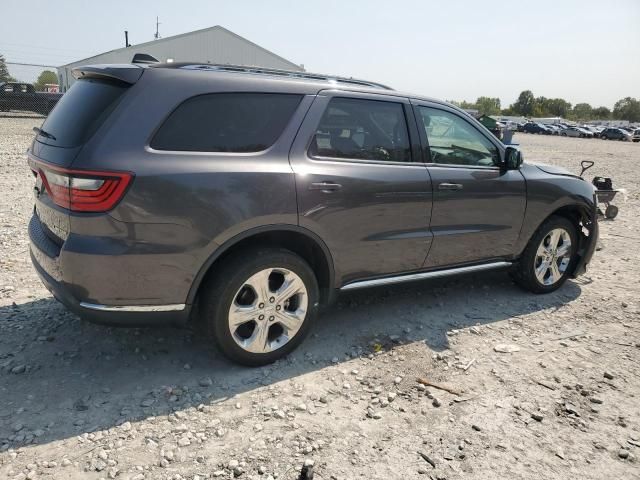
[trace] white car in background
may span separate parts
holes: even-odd
[[[561,135],[564,136],[584,138],[593,138],[594,134],[592,132],[576,126],[572,126],[565,129],[561,132]]]

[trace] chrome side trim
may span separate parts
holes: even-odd
[[[425,279],[442,277],[459,274],[469,273],[511,266],[511,262],[502,261],[478,265],[445,269],[441,270],[433,271],[376,279],[360,281],[348,284],[340,288],[341,291],[350,290],[406,282]]]
[[[111,306],[81,302],[80,306],[88,309],[100,311],[115,312],[156,312],[177,311],[181,311],[185,309],[186,304],[153,305],[116,306]]]

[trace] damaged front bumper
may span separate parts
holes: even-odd
[[[595,193],[594,194],[593,205],[589,217],[583,218],[582,227],[587,230],[587,235],[583,232],[581,232],[581,236],[580,247],[578,253],[578,260],[572,273],[572,277],[575,278],[586,273],[587,267],[592,258],[597,246],[599,235],[599,228],[597,210],[597,199]]]

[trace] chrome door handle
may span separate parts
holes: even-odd
[[[450,183],[441,183],[437,186],[439,190],[460,190],[464,189],[462,184]]]
[[[341,189],[342,185],[337,183],[325,182],[318,182],[314,183],[310,183],[309,190],[319,190],[325,193],[330,193]]]

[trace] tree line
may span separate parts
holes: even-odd
[[[547,98],[543,96],[537,97],[529,90],[522,91],[517,100],[507,108],[501,108],[501,103],[499,98],[481,96],[473,103],[467,101],[457,102],[451,102],[465,109],[473,109],[487,115],[496,115],[534,117],[561,117],[571,120],[579,121],[602,120],[627,120],[631,122],[640,122],[640,100],[630,97],[623,98],[615,103],[613,110],[603,106],[593,107],[587,103],[578,103],[574,105],[561,98]]]

